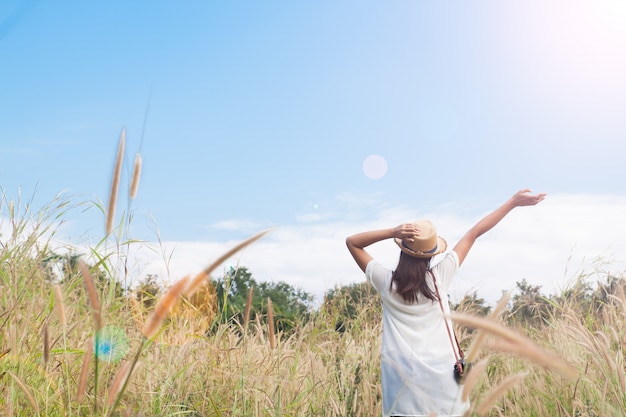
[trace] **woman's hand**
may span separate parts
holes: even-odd
[[[459,266],[463,263],[470,249],[473,245],[478,237],[490,230],[497,224],[512,210],[516,207],[523,206],[533,206],[544,200],[546,193],[542,193],[534,195],[528,194],[532,191],[529,189],[522,189],[516,193],[501,206],[476,223],[462,238],[453,249],[457,253],[459,260]]]
[[[416,225],[412,223],[406,223],[395,227],[392,232],[392,236],[399,239],[404,240],[408,242],[413,242],[415,237],[419,235],[420,231]]]
[[[528,194],[533,191],[530,189],[523,189],[514,194],[511,198],[511,202],[514,207],[525,206],[532,206],[537,204],[545,199],[546,193],[542,193],[534,195]]]

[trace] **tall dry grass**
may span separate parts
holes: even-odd
[[[271,330],[268,319],[258,316],[245,327],[222,325],[210,336],[199,334],[193,323],[193,316],[168,316],[156,308],[144,309],[141,304],[131,305],[126,297],[106,299],[108,291],[100,286],[95,288],[103,308],[102,319],[123,329],[130,339],[132,347],[123,364],[105,362],[93,357],[94,312],[81,275],[77,273],[67,281],[56,283],[47,281],[35,256],[12,258],[12,254],[25,252],[3,245],[2,260],[0,351],[8,351],[0,360],[0,415],[36,416],[103,415],[114,409],[114,415],[168,416],[173,415],[211,416],[368,416],[380,414],[381,400],[379,361],[381,326],[377,319],[372,320],[371,305],[365,305],[343,334],[334,330],[335,317],[320,313],[288,336]],[[614,295],[597,316],[582,317],[573,305],[562,304],[542,329],[527,329],[526,334],[514,332],[500,321],[481,327],[480,320],[493,320],[473,317],[463,323],[485,330],[478,363],[467,378],[472,387],[468,395],[474,408],[471,415],[510,416],[622,416],[624,407],[624,385],[625,299],[623,293]],[[504,348],[501,343],[511,343],[523,349],[531,346],[551,358],[563,358],[577,370],[574,379],[558,367],[512,348]],[[47,324],[50,360],[45,367],[42,333]],[[141,365],[129,370],[138,350]],[[95,362],[99,364],[99,384],[94,380]],[[152,344],[144,346],[146,336],[152,337]],[[161,300],[167,304],[174,299],[163,296]]]
[[[48,243],[55,232],[53,225],[62,221],[74,202],[60,197],[37,213],[32,213],[28,202],[8,200],[3,193],[0,208],[6,232],[0,239],[0,416],[272,416],[372,416],[381,414],[380,362],[381,329],[379,300],[374,295],[358,306],[355,316],[338,331],[335,324],[344,319],[332,310],[321,310],[287,335],[275,330],[272,317],[249,314],[254,294],[250,293],[242,323],[224,323],[208,334],[208,323],[182,300],[191,300],[195,291],[206,291],[213,270],[225,259],[263,236],[265,231],[228,250],[192,278],[183,278],[159,297],[155,306],[147,307],[127,293],[116,291],[123,277],[115,276],[115,253],[100,253],[101,245],[91,249],[96,265],[82,263],[67,269],[61,281],[48,273],[52,253]],[[574,301],[555,302],[549,320],[536,327],[511,329],[501,315],[509,300],[505,300],[486,318],[463,310],[452,314],[461,337],[470,347],[468,357],[476,363],[467,375],[464,393],[473,405],[468,415],[509,416],[622,416],[626,407],[626,381],[624,351],[626,347],[626,297],[621,286],[597,310],[583,310]],[[106,324],[118,326],[129,339],[130,350],[120,362],[109,362],[93,354],[98,331]],[[105,229],[119,223],[114,217],[116,196],[110,196]],[[201,299],[208,303],[217,301],[209,293]],[[214,305],[202,311],[217,311]],[[135,198],[137,179],[131,193]]]

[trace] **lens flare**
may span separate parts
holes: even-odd
[[[116,326],[109,325],[102,328],[96,335],[94,347],[95,356],[99,359],[108,362],[116,362],[123,358],[129,351],[129,341],[124,331]]]
[[[384,157],[374,154],[369,156],[364,160],[363,165],[363,171],[366,176],[371,179],[379,179],[385,176],[387,169],[387,162]]]

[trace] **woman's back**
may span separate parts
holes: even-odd
[[[452,368],[455,360],[453,348],[447,333],[441,308],[438,302],[419,295],[417,303],[408,303],[390,287],[391,272],[373,260],[367,267],[366,274],[381,296],[383,304],[383,334],[381,358],[381,368],[383,383],[383,409],[386,415],[427,415],[434,411],[448,415],[461,414],[468,406],[459,399],[460,390],[453,377]],[[458,261],[455,252],[449,252],[432,269],[437,281],[440,293],[444,294],[458,268]],[[442,294],[444,310],[449,312],[447,300]],[[435,292],[430,274],[425,277]]]

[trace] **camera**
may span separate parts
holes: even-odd
[[[459,361],[454,364],[454,368],[453,370],[454,374],[454,378],[457,383],[458,384],[462,383],[462,381],[464,377],[466,372],[466,367],[468,372],[471,367],[471,363],[466,366],[466,364],[463,358],[462,357]]]

